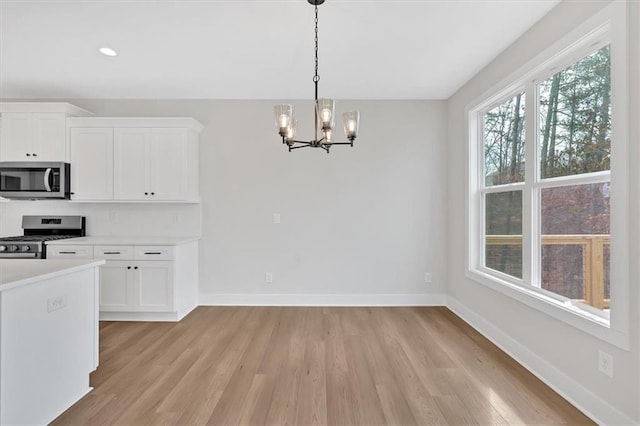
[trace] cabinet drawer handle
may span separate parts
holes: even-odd
[[[37,154],[36,153],[32,153],[32,154],[33,157],[37,157]]]
[[[26,153],[26,156],[29,157],[32,155],[30,153]]]
[[[75,251],[61,251],[58,253],[63,254],[77,254],[77,252]]]
[[[136,270],[139,268],[136,266],[133,268]]]
[[[160,255],[163,253],[161,252],[144,252],[145,255]]]
[[[104,254],[108,254],[112,255],[121,254],[121,252],[117,251],[106,251],[102,253]]]
[[[131,266],[129,266],[126,268],[130,270],[131,268]]]

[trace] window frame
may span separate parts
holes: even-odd
[[[581,25],[472,102],[466,106],[468,143],[467,210],[467,277],[616,346],[629,350],[629,239],[626,231],[629,227],[628,176],[629,113],[626,5],[622,2],[613,2]],[[607,312],[593,308],[581,302],[570,300],[540,287],[541,261],[540,245],[531,240],[539,236],[541,189],[604,182],[611,182],[610,250],[611,310]],[[542,179],[540,175],[538,130],[539,126],[538,95],[537,84],[608,44],[611,46],[611,97],[612,119],[611,170]],[[486,112],[521,92],[525,93],[525,182],[486,187],[485,183],[483,130],[483,117]],[[485,194],[522,190],[523,210],[522,279],[485,267]]]

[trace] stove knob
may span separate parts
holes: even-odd
[[[12,245],[10,246],[9,247],[9,251],[15,252],[19,250],[19,247],[16,245]]]
[[[0,252],[5,252],[7,250],[7,246],[5,245],[0,245]]]
[[[22,251],[25,252],[27,252],[31,250],[30,246],[26,245],[22,247]]]

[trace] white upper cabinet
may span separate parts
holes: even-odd
[[[113,181],[113,128],[70,128],[70,140],[71,186],[72,200],[113,200],[114,194]]]
[[[152,200],[149,178],[149,169],[150,165],[149,156],[149,144],[151,129],[143,128],[118,128],[114,130],[114,180],[115,198],[121,200]]]
[[[189,192],[187,153],[188,149],[188,135],[186,129],[164,129],[152,129],[149,144],[149,176],[150,188],[154,194],[152,198],[160,200],[178,200],[184,198],[184,194]]]
[[[56,113],[3,113],[2,117],[0,141],[0,160],[5,161],[66,161],[66,115]]]
[[[0,161],[69,161],[67,149],[67,131],[66,118],[72,116],[84,116],[92,115],[88,112],[69,104],[57,103],[1,102],[0,107]]]
[[[198,152],[199,148],[198,135],[203,126],[191,118],[83,118],[68,120],[71,136],[71,157],[78,160],[72,162],[72,199],[77,201],[104,200],[135,202],[199,202]],[[74,155],[74,152],[90,151],[95,148],[79,147],[80,143],[90,144],[92,140],[101,147],[99,152]],[[108,134],[98,136],[97,132],[112,130],[111,145],[107,142]],[[111,197],[107,196],[107,181],[112,182],[113,193]],[[104,143],[96,143],[95,138],[104,138]],[[84,167],[76,163],[81,161],[88,163]],[[108,152],[107,145],[112,146],[112,155]],[[76,166],[80,169],[77,173],[73,173]],[[95,189],[98,186],[105,191]],[[88,132],[89,128],[96,133]],[[109,169],[113,175],[108,174]]]

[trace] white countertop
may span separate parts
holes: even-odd
[[[106,262],[102,259],[78,259],[74,260],[70,259],[59,260],[49,259],[0,259],[0,291],[4,291],[13,288],[83,270],[99,266]]]
[[[200,239],[200,237],[148,237],[134,236],[130,237],[122,236],[86,236],[84,237],[72,238],[52,241],[48,241],[46,245],[129,245],[152,246],[156,245],[161,246],[173,246],[188,243]]]

